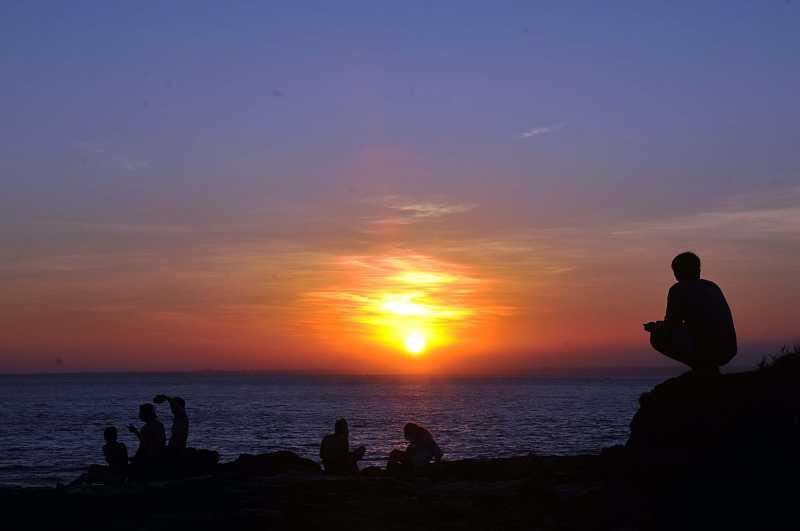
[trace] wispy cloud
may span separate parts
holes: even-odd
[[[703,212],[685,217],[638,223],[628,227],[612,232],[616,236],[631,236],[659,234],[676,234],[704,232],[717,232],[724,231],[732,236],[745,237],[770,236],[785,235],[793,238],[800,234],[800,208],[789,208],[758,209],[735,211],[717,211]]]
[[[133,156],[129,153],[130,149],[123,146],[114,145],[107,143],[81,140],[72,142],[69,144],[72,149],[76,151],[84,162],[105,166],[130,172],[147,169],[151,166],[148,161]]]
[[[452,204],[429,202],[417,203],[397,205],[390,208],[409,214],[414,218],[421,219],[436,218],[461,213],[467,212],[475,208],[475,204]]]
[[[388,224],[409,224],[472,211],[478,205],[471,203],[455,203],[440,201],[415,201],[395,196],[386,196],[377,200],[381,205],[395,212],[395,215],[374,220],[373,223]]]
[[[56,254],[47,256],[23,259],[4,263],[0,266],[0,274],[31,275],[52,275],[64,273],[71,274],[76,273],[97,274],[101,272],[118,271],[122,269],[135,269],[144,265],[154,268],[155,256],[139,252],[141,253],[131,253],[123,256],[113,253]]]
[[[520,134],[519,138],[525,139],[540,135],[551,133],[561,129],[565,127],[566,123],[553,124],[555,125],[542,126],[534,127]]]
[[[54,222],[50,224],[66,230],[73,230],[77,232],[86,232],[107,233],[123,235],[128,234],[165,235],[171,235],[186,234],[193,231],[191,227],[183,226],[133,223],[93,223],[65,221],[67,222]]]

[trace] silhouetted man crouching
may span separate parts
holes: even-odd
[[[677,255],[672,262],[672,269],[678,282],[671,287],[668,294],[666,314],[663,321],[645,323],[644,328],[651,334],[650,341],[654,349],[671,358],[686,364],[696,371],[709,372],[718,372],[719,367],[729,362],[737,354],[737,341],[731,311],[721,290],[714,282],[700,278],[701,267],[699,257],[690,251]]]

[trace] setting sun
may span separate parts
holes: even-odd
[[[329,343],[345,344],[350,348],[357,342],[368,343],[369,347],[383,347],[385,352],[403,353],[417,357],[423,353],[441,353],[444,347],[471,339],[465,330],[476,324],[480,307],[483,315],[483,323],[498,313],[498,308],[482,298],[482,288],[489,280],[480,278],[476,271],[457,263],[439,260],[430,256],[410,254],[374,256],[339,256],[331,265],[346,274],[331,286],[308,294],[312,304],[305,306],[304,312],[321,325],[319,329]]]
[[[405,339],[405,346],[408,352],[412,354],[419,354],[423,352],[426,346],[426,342],[425,338],[421,333],[417,332],[411,332]]]

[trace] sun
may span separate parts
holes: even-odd
[[[408,352],[415,355],[419,354],[423,352],[426,346],[426,340],[424,336],[419,332],[414,331],[408,334],[405,338],[405,346]]]

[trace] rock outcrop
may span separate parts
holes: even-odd
[[[630,482],[647,501],[648,511],[657,517],[653,520],[659,529],[797,529],[798,523],[794,508],[797,478],[800,474],[800,353],[795,351],[760,369],[748,372],[706,376],[689,373],[666,381],[641,397],[640,406],[631,423],[631,433],[624,452],[625,481]]]
[[[778,359],[773,364],[754,371],[719,375],[697,375],[691,372],[664,382],[641,396],[639,409],[631,423],[631,432],[626,447],[634,459],[649,465],[663,464],[673,466],[738,462],[792,459],[800,446],[800,354],[793,353]]]
[[[254,455],[248,454],[242,454],[235,461],[218,466],[217,475],[224,477],[244,478],[253,477],[265,477],[288,473],[321,474],[322,470],[318,464],[312,460],[301,457],[291,451],[279,451]]]

